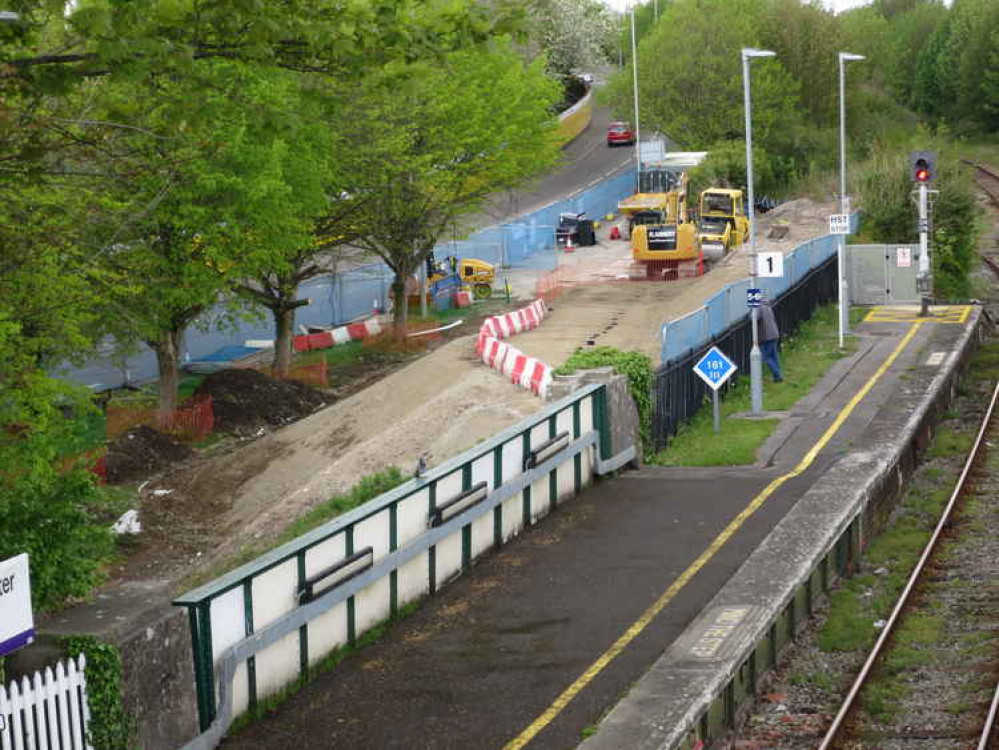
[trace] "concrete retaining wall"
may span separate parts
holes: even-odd
[[[886,410],[873,421],[865,435],[865,449],[852,452],[832,467],[799,501],[689,627],[601,723],[596,733],[579,746],[584,750],[674,750],[691,750],[721,738],[735,726],[741,710],[746,709],[781,655],[807,621],[818,598],[826,594],[836,578],[847,574],[855,558],[880,530],[956,392],[957,380],[982,335],[981,311],[976,311],[956,349],[958,353],[951,367],[936,374],[920,398],[907,409]]]

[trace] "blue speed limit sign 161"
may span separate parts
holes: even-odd
[[[695,373],[713,389],[716,390],[728,380],[737,370],[737,366],[723,353],[716,347],[712,347],[694,366]]]

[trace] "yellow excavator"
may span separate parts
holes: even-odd
[[[679,176],[673,189],[663,193],[637,193],[618,203],[618,212],[628,217],[633,261],[644,267],[646,278],[677,278],[683,266],[693,265],[699,273],[701,256],[696,227],[687,213],[687,198],[688,176],[684,173]]]
[[[748,219],[745,213],[743,194],[741,190],[722,188],[710,188],[701,192],[698,237],[704,260],[714,262],[721,260],[728,252],[744,243],[749,235]]]

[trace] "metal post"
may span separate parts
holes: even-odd
[[[750,78],[750,55],[744,49],[742,55],[744,87],[744,102],[746,137],[747,183],[747,210],[750,238],[750,262],[751,288],[757,288],[757,259],[754,196]],[[752,307],[751,312],[752,346],[750,356],[751,412],[756,415],[763,414],[762,376],[762,359],[759,345],[758,318],[758,307]]]
[[[641,169],[640,152],[641,144],[639,114],[638,81],[638,63],[635,24],[635,11],[632,7],[631,16],[631,33],[633,80],[634,108],[635,128],[635,145],[636,177],[636,192],[641,191],[640,180]]]
[[[929,314],[930,276],[930,263],[928,241],[929,224],[928,215],[928,188],[926,182],[921,182],[919,186],[918,206],[919,210],[919,227],[920,247],[919,270],[918,279],[920,283],[921,308],[919,317],[925,317]]]
[[[718,389],[714,389],[712,394],[713,402],[713,413],[714,433],[720,433],[720,403]]]
[[[656,24],[658,21],[658,0],[654,0],[654,20]]]
[[[843,52],[838,54],[839,66],[840,144],[840,214],[850,214],[850,202],[847,193],[846,166],[846,147],[845,62],[864,60],[864,56]],[[837,261],[839,304],[839,347],[844,347],[844,335],[849,332],[849,308],[850,302],[848,281],[845,262],[846,235],[840,235],[838,244]]]
[[[846,213],[846,174],[845,131],[845,62],[842,52],[839,56],[840,132],[840,213]],[[838,239],[837,259],[838,299],[839,308],[838,313],[839,322],[838,329],[839,347],[844,348],[844,338],[847,326],[846,315],[847,304],[844,274],[845,270],[845,251],[846,235],[840,235]]]
[[[425,319],[428,315],[427,302],[427,281],[428,283],[426,262],[425,258],[420,264],[419,282],[420,304],[421,317]]]

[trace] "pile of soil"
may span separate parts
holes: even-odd
[[[197,388],[195,396],[212,396],[215,429],[242,437],[256,436],[262,428],[281,426],[297,420],[312,413],[327,403],[327,396],[321,391],[308,385],[290,380],[276,380],[255,370],[243,369],[225,369],[209,375]]]
[[[168,436],[148,426],[138,426],[125,433],[110,443],[107,449],[107,480],[109,484],[118,484],[144,480],[177,462],[182,461],[192,455],[193,451],[183,444],[176,442]]]

